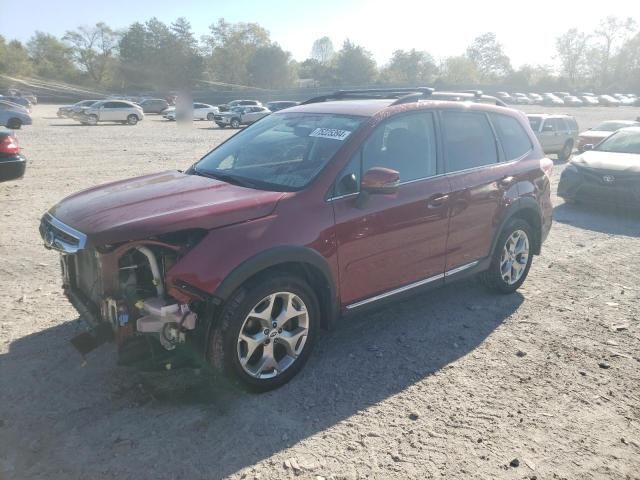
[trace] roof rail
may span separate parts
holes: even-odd
[[[434,89],[427,87],[417,87],[415,88],[388,88],[368,89],[340,90],[329,94],[318,96],[302,102],[303,105],[317,103],[334,100],[363,99],[398,99],[392,104],[398,104],[398,101],[403,100],[408,97],[412,97],[412,99],[406,101],[416,101],[417,99],[430,96]]]

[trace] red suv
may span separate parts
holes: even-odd
[[[544,154],[524,115],[512,109],[483,103],[429,100],[431,89],[341,91],[268,116],[226,140],[185,172],[171,171],[120,181],[82,191],[61,201],[43,216],[40,230],[46,246],[61,251],[65,294],[92,327],[93,342],[84,334],[74,340],[77,347],[86,352],[109,335],[117,342],[122,362],[143,354],[142,347],[153,343],[159,351],[198,347],[214,366],[258,391],[272,389],[290,380],[304,365],[321,328],[331,328],[339,317],[422,288],[436,287],[478,272],[490,288],[505,293],[514,292],[525,280],[534,255],[539,253],[551,227],[550,174],[552,163]]]

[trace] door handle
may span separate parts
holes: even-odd
[[[512,185],[516,180],[517,179],[513,176],[505,176],[507,177],[503,177],[498,183],[502,186],[506,187]]]
[[[431,197],[430,198],[428,202],[428,208],[438,208],[445,204],[448,200],[450,195],[446,194],[436,194]]]

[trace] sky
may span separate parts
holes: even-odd
[[[499,0],[436,2],[409,0],[328,0],[310,2],[303,0],[97,0],[19,0],[12,2],[9,9],[3,8],[0,17],[0,34],[9,39],[27,40],[38,29],[61,37],[66,30],[102,21],[119,30],[136,21],[145,21],[154,16],[168,23],[181,16],[188,18],[197,36],[208,33],[208,26],[222,17],[231,22],[257,22],[270,31],[271,37],[298,60],[308,58],[314,39],[329,35],[337,51],[346,38],[369,49],[379,65],[384,65],[396,49],[415,49],[428,51],[436,59],[462,54],[475,37],[485,32],[494,32],[515,67],[525,64],[555,65],[555,38],[574,26],[588,32],[596,28],[600,20],[608,15],[632,17],[640,24],[640,0],[609,0],[592,7],[583,1],[555,0],[504,1]]]

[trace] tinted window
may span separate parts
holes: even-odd
[[[117,102],[107,102],[102,105],[105,108],[117,108],[120,104]]]
[[[495,138],[489,122],[484,114],[478,113],[451,111],[444,111],[442,117],[443,137],[449,172],[457,171],[495,163],[498,159]]]
[[[529,122],[531,127],[534,131],[535,132],[539,131],[539,129],[542,119],[539,117],[528,117]]]
[[[509,116],[496,114],[491,114],[491,119],[505,154],[505,160],[511,160],[521,157],[532,149],[532,145],[528,136],[517,119]]]
[[[417,114],[402,115],[389,120],[377,128],[367,140],[363,148],[363,172],[373,167],[384,167],[399,171],[401,182],[423,178],[435,175],[437,170],[436,157],[436,150],[433,118],[431,113],[426,112]]]

